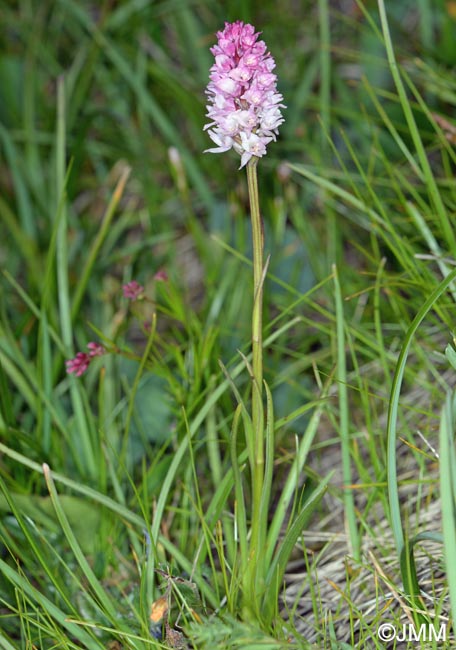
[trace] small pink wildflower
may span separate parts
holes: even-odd
[[[89,366],[91,361],[91,358],[88,353],[78,352],[74,358],[66,361],[66,370],[68,374],[74,374],[78,377],[85,373]]]
[[[122,288],[124,297],[128,299],[135,300],[141,297],[144,291],[144,287],[134,280],[125,284]]]
[[[205,92],[208,96],[207,116],[212,120],[204,128],[217,146],[205,151],[215,153],[227,151],[232,148],[241,155],[241,168],[254,156],[259,157],[265,155],[267,144],[276,139],[278,128],[284,121],[280,109],[286,107],[281,103],[283,98],[276,88],[277,77],[272,72],[276,63],[266,48],[264,41],[257,40],[260,33],[256,33],[252,25],[238,21],[234,23],[225,23],[225,30],[217,32],[218,43],[210,50],[216,59],[210,71],[210,81]]]
[[[104,347],[100,344],[95,342],[90,342],[87,346],[89,353],[82,352],[78,352],[74,358],[66,361],[66,370],[68,374],[74,374],[78,377],[85,373],[94,357],[103,355],[106,351]]]
[[[104,347],[100,344],[95,342],[91,342],[87,344],[87,348],[89,349],[89,356],[92,358],[96,356],[102,356],[106,351]]]
[[[168,280],[168,275],[165,269],[160,269],[155,273],[154,278],[154,280],[157,281],[167,282]]]

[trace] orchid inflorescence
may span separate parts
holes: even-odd
[[[225,23],[225,30],[217,32],[218,43],[210,49],[216,60],[210,71],[210,81],[205,92],[208,96],[207,116],[212,120],[204,127],[217,146],[206,151],[214,153],[225,152],[232,148],[241,155],[241,168],[253,157],[262,157],[266,152],[266,145],[277,138],[278,128],[284,121],[280,109],[286,107],[281,103],[283,99],[276,86],[277,77],[272,71],[275,67],[275,62],[262,40],[258,40],[259,32],[255,33],[254,26],[237,21],[233,23]]]

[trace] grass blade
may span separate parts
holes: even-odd
[[[267,574],[265,582],[265,593],[264,608],[266,621],[272,615],[277,606],[279,592],[282,586],[283,577],[291,554],[302,532],[315,509],[320,502],[326,490],[331,475],[328,475],[315,489],[300,510],[279,546]]]
[[[387,18],[384,0],[378,0],[378,5],[388,61],[392,77],[394,81],[409,130],[410,135],[413,141],[424,176],[429,195],[433,203],[438,216],[449,247],[452,252],[456,254],[456,239],[437,184],[414,117],[413,112],[404,87],[395,55]]]
[[[391,523],[398,556],[400,557],[404,544],[404,537],[401,518],[397,476],[396,451],[396,432],[398,411],[402,382],[406,366],[408,354],[413,338],[422,321],[434,306],[437,301],[451,285],[456,278],[456,268],[438,285],[425,302],[414,318],[406,333],[396,366],[392,384],[388,410],[387,427],[387,472],[389,504]]]
[[[360,540],[357,525],[353,491],[351,487],[353,483],[351,467],[349,416],[346,363],[345,332],[345,320],[343,306],[343,301],[337,269],[334,265],[333,269],[334,277],[336,312],[337,362],[336,379],[338,388],[339,404],[339,427],[340,431],[342,467],[344,491],[343,493],[345,513],[353,556],[356,560],[360,560]]]
[[[454,446],[454,398],[448,393],[442,413],[440,427],[440,482],[442,506],[442,517],[444,553],[453,620],[456,615],[456,568],[454,560],[454,550],[456,546],[456,493],[455,489],[456,479],[456,464]]]
[[[105,646],[93,636],[89,635],[81,626],[73,622],[68,621],[68,615],[60,609],[37,588],[32,585],[24,576],[20,574],[11,567],[2,559],[0,559],[0,570],[7,579],[19,590],[25,594],[33,601],[37,603],[42,611],[50,615],[63,629],[67,630],[69,636],[78,640],[89,650],[102,650]]]
[[[77,561],[84,573],[87,580],[97,597],[104,610],[104,613],[109,616],[110,620],[114,623],[117,618],[117,614],[115,605],[107,595],[101,584],[95,575],[84,555],[69,523],[66,515],[61,505],[48,464],[43,464],[43,473],[55,511],[63,532],[72,550]]]

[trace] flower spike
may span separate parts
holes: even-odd
[[[223,31],[217,32],[218,43],[210,49],[215,58],[215,62],[210,71],[210,81],[205,92],[208,96],[207,115],[211,120],[204,128],[217,146],[205,151],[215,153],[225,152],[232,148],[241,156],[241,169],[253,156],[260,157],[266,154],[266,146],[278,136],[278,128],[284,121],[280,108],[285,108],[282,95],[278,93],[276,85],[277,77],[272,71],[275,67],[274,60],[252,25],[237,21],[233,23],[226,23]]]

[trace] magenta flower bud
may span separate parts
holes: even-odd
[[[91,342],[86,345],[90,353],[78,352],[74,358],[65,362],[67,374],[73,374],[78,377],[85,373],[94,357],[104,355],[106,352],[105,348],[100,344],[95,342]]]
[[[254,156],[260,157],[266,154],[266,145],[275,140],[278,133],[278,128],[284,121],[280,109],[286,107],[282,104],[283,98],[276,88],[277,76],[271,72],[275,67],[275,62],[263,41],[259,41],[253,26],[239,21],[234,23],[226,23],[223,31],[217,32],[218,43],[210,49],[215,58],[215,62],[210,71],[210,81],[205,92],[208,96],[207,115],[211,120],[204,128],[217,146],[205,151],[215,153],[223,152],[233,148],[241,157],[241,168]]]
[[[154,278],[155,281],[167,282],[168,280],[168,275],[165,269],[160,269],[155,273]]]
[[[66,370],[68,374],[74,374],[78,377],[82,375],[86,371],[90,364],[91,359],[88,353],[78,352],[74,358],[66,361]]]
[[[104,347],[100,344],[95,342],[90,342],[86,345],[89,350],[89,356],[92,358],[96,356],[102,356],[106,351]]]
[[[122,289],[124,297],[131,300],[136,300],[141,297],[144,291],[144,287],[135,280],[133,280],[123,285]]]

